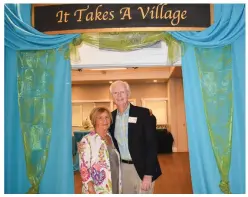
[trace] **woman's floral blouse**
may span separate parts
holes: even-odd
[[[109,155],[106,144],[96,132],[92,131],[92,132],[82,138],[82,140],[78,143],[79,159],[80,172],[82,180],[82,193],[87,195],[88,191],[88,182],[91,181],[94,183],[94,187],[97,194],[111,194],[112,192],[111,172],[110,167]],[[121,184],[120,178],[121,173],[120,166],[119,164],[119,182],[120,194],[121,192]],[[119,154],[116,150],[118,156],[119,158]],[[112,137],[108,134],[110,138]]]

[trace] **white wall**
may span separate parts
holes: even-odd
[[[80,57],[80,61],[76,62],[71,62],[72,68],[76,68],[103,67],[134,67],[159,66],[168,65],[167,58],[167,52],[168,48],[165,42],[161,42],[161,48],[146,48],[129,52],[119,52],[103,50],[99,50],[99,48],[91,46],[84,44],[79,48]],[[174,65],[181,65],[180,60]],[[168,66],[172,66],[171,64]]]

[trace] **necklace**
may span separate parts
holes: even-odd
[[[107,140],[107,133],[104,137],[100,136],[102,140],[106,142]]]
[[[102,138],[102,139],[106,144],[107,145],[111,144],[110,143],[109,138],[106,134],[105,138]]]
[[[109,143],[108,137],[109,138],[107,133],[103,136],[98,133],[99,137],[100,135],[101,140],[105,142],[106,144],[110,144]]]

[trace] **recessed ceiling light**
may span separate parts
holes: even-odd
[[[90,70],[125,70],[128,68],[96,68],[94,69],[87,69]]]
[[[157,83],[157,80],[153,80],[154,83]]]

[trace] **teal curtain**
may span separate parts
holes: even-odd
[[[245,4],[214,4],[214,24],[207,29],[201,32],[170,32],[174,38],[183,43],[182,58],[182,63],[185,103],[190,161],[192,185],[194,193],[231,193],[245,193],[245,121],[244,110],[245,104],[244,97],[245,85],[244,81],[245,77],[245,50],[244,46],[245,40]],[[203,92],[208,89],[203,84],[205,80],[208,80],[209,89],[214,88],[210,84],[214,84],[216,89],[220,90],[224,85],[228,84],[228,89],[226,89],[232,96],[232,100],[225,100],[225,107],[221,108],[215,109],[213,103],[210,105],[208,96]],[[226,66],[231,77],[227,77],[227,81],[219,71],[220,63]],[[229,174],[222,173],[225,166],[218,165],[222,162],[229,163],[228,169],[224,171],[229,171]],[[207,69],[216,68],[210,72],[201,73],[203,68]],[[218,119],[213,120],[209,114],[219,115]],[[217,96],[227,99],[223,91]],[[221,139],[224,143],[213,143],[217,139]],[[220,72],[225,73],[226,72],[223,66]],[[224,52],[224,48],[229,48],[228,53]],[[224,121],[229,128],[222,126]],[[226,155],[232,156],[229,162]],[[221,63],[215,58],[220,57]],[[206,52],[213,55],[206,56]],[[229,144],[232,146],[228,152]],[[216,125],[215,120],[218,120]]]
[[[211,48],[223,46],[234,43],[237,39],[245,33],[245,4],[214,4],[214,24],[209,27],[203,31],[199,32],[170,32],[174,38],[187,44],[191,44],[195,46],[207,48]]]
[[[30,26],[31,9],[31,4],[5,4],[4,7],[5,54],[5,60],[4,64],[5,72],[5,82],[4,86],[5,92],[5,127],[4,136],[5,142],[4,146],[5,174],[5,193],[25,193],[30,189],[31,184],[28,178],[28,171],[26,168],[25,154],[22,133],[27,131],[22,128],[23,123],[22,114],[18,105],[18,91],[17,80],[18,74],[17,70],[20,65],[17,61],[17,51],[21,51],[26,50],[26,54],[31,54],[35,51],[39,50],[41,52],[50,49],[55,49],[54,60],[48,59],[53,66],[54,72],[53,80],[54,92],[49,98],[52,99],[52,104],[53,108],[50,115],[52,121],[51,136],[47,159],[43,177],[40,170],[36,168],[36,172],[41,178],[40,186],[38,192],[42,194],[62,194],[70,194],[74,193],[74,187],[73,166],[71,150],[72,145],[71,134],[71,77],[70,62],[68,58],[68,53],[65,56],[60,49],[62,48],[66,51],[68,51],[68,45],[77,35],[62,35],[50,36],[40,33]],[[31,157],[34,163],[41,155],[36,154]],[[38,143],[36,147],[44,149],[43,141],[40,147]]]
[[[17,50],[43,50],[55,48],[58,48],[63,45],[71,42],[73,38],[80,36],[78,34],[58,35],[47,35],[40,32],[35,29],[31,26],[31,4],[4,4],[4,34],[5,46]]]
[[[30,184],[27,176],[24,149],[20,124],[19,109],[18,105],[17,78],[17,64],[16,51],[5,46],[4,71],[4,102],[5,100],[4,115],[5,121],[4,128],[4,189],[4,193],[21,194],[26,193],[30,186]]]
[[[52,135],[50,144],[50,148],[48,157],[47,164],[45,171],[44,176],[40,185],[40,193],[45,194],[74,194],[74,175],[73,171],[72,150],[72,133],[71,90],[71,68],[70,61],[62,55],[60,51],[56,51],[56,61],[55,72],[54,85],[53,110],[53,118]],[[67,45],[65,50],[68,50]]]
[[[246,43],[245,34],[241,35],[232,45],[232,55],[233,65],[232,69],[233,79],[233,98],[234,104],[233,102],[234,107],[233,118],[233,132],[232,145],[233,143],[232,151],[232,155],[230,171],[230,175],[231,191],[234,193],[245,193],[246,189],[246,146],[245,142],[246,142],[245,138],[246,134],[245,123],[245,104],[246,106],[245,97],[246,91],[245,80],[246,76],[245,65],[245,59]]]

